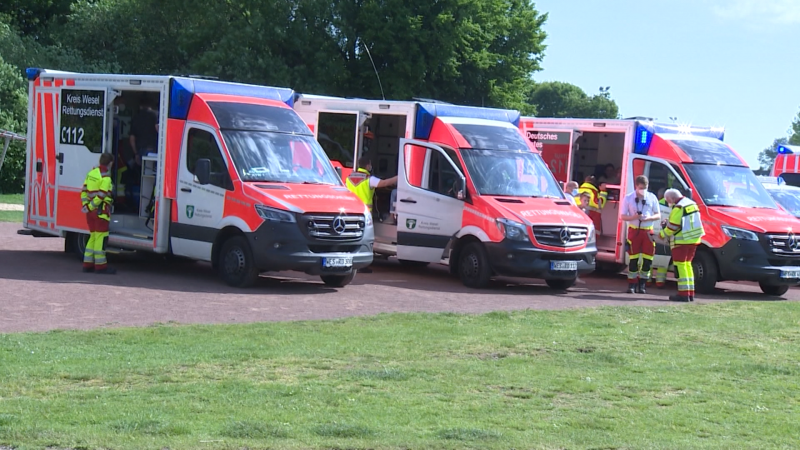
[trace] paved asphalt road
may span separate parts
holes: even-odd
[[[317,278],[298,273],[266,274],[254,288],[243,290],[231,288],[221,282],[207,263],[169,263],[136,256],[126,256],[111,262],[120,271],[115,275],[83,274],[75,256],[64,254],[62,238],[35,238],[16,234],[21,224],[0,223],[0,333],[57,329],[85,329],[107,326],[139,326],[158,322],[201,323],[234,323],[335,318],[384,312],[443,311],[479,313],[495,310],[550,309],[607,305],[683,305],[666,301],[668,295],[676,291],[674,281],[667,290],[650,289],[646,295],[623,294],[626,284],[624,275],[602,277],[596,274],[585,278],[586,284],[579,285],[565,293],[551,290],[540,280],[503,279],[494,281],[490,288],[478,291],[467,288],[440,266],[418,269],[403,268],[393,261],[378,261],[372,274],[358,274],[351,285],[340,289],[327,288]],[[736,300],[800,300],[800,289],[792,288],[781,298],[764,296],[753,283],[719,283],[717,295],[698,297],[697,302]]]

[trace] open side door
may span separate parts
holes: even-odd
[[[649,190],[658,196],[660,190],[674,188],[680,190],[685,196],[690,196],[690,190],[682,176],[665,160],[644,155],[632,154],[630,158],[630,166],[632,170],[632,181],[627,184],[625,195],[635,190],[635,178],[640,175],[645,175],[649,182]],[[669,244],[657,237],[662,227],[660,221],[654,224],[654,233],[656,237],[656,253],[654,259],[654,264],[661,267],[666,266],[669,261],[671,254]],[[623,242],[627,242],[627,226],[620,218],[620,229],[618,233]],[[618,255],[627,263],[627,255]],[[661,221],[668,219],[668,217],[664,217],[662,212]],[[624,251],[624,247],[618,247],[620,251]]]
[[[317,122],[314,130],[316,139],[324,150],[343,180],[356,168],[359,155],[361,128],[365,118],[363,113],[359,111],[327,110],[319,110],[317,114]]]
[[[466,191],[466,179],[462,170],[453,158],[458,159],[454,152],[452,156],[440,146],[417,140],[401,139],[398,155],[397,206],[397,259],[426,262],[440,262],[446,247],[452,236],[461,229]],[[409,181],[407,164],[413,151],[417,157],[424,153],[424,165],[423,176],[420,181]]]
[[[115,91],[106,88],[84,87],[62,87],[59,97],[58,118],[55,126],[56,136],[56,186],[55,207],[56,224],[57,228],[88,232],[88,227],[84,216],[81,212],[80,194],[86,174],[97,165],[101,153],[110,151],[110,137],[107,130],[111,130],[109,108],[115,96]]]
[[[535,149],[541,152],[543,159],[557,180],[563,184],[570,180],[570,169],[572,165],[573,151],[575,140],[578,136],[574,130],[528,128],[523,130],[527,140],[533,145]]]

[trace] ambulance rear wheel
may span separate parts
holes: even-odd
[[[69,232],[67,237],[65,239],[65,252],[71,252],[75,254],[77,260],[83,261],[84,255],[89,239],[89,235],[81,233]]]
[[[357,270],[353,270],[350,274],[346,275],[323,275],[320,277],[323,282],[326,286],[333,287],[337,287],[341,288],[351,283],[355,276]]]
[[[458,273],[463,284],[468,287],[477,288],[483,288],[488,285],[491,275],[491,270],[486,251],[481,243],[474,242],[466,245],[461,251],[459,255]]]
[[[254,263],[254,259],[249,245],[246,239],[242,236],[233,236],[225,241],[219,255],[218,269],[223,280],[229,285],[233,287],[244,288],[252,286],[258,278],[259,272]]]

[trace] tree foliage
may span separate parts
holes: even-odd
[[[546,82],[536,85],[529,98],[530,103],[536,106],[537,116],[546,117],[569,118],[602,118],[613,119],[618,118],[618,107],[608,92],[604,92],[590,96],[577,86],[564,82]]]
[[[777,155],[777,147],[784,144],[793,145],[800,145],[800,111],[797,116],[793,119],[791,126],[788,131],[787,136],[775,139],[771,145],[760,152],[758,156],[761,171],[765,170],[769,171],[774,163]]]
[[[7,0],[0,5],[0,52],[5,62],[2,70],[3,82],[25,89],[24,68],[33,66],[80,72],[205,75],[232,81],[290,87],[300,92],[366,98],[409,99],[420,96],[465,105],[513,108],[527,114],[555,111],[561,116],[615,117],[617,105],[605,95],[588,96],[579,89],[562,89],[552,83],[535,84],[532,77],[541,67],[544,49],[546,16],[529,0],[169,0]],[[24,132],[25,113],[19,118],[7,119],[7,127]],[[16,111],[16,101],[3,98],[0,111]],[[3,116],[16,117],[17,111]]]

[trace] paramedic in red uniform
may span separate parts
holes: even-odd
[[[82,210],[86,215],[90,236],[86,245],[83,263],[83,272],[93,272],[103,274],[114,274],[117,270],[107,267],[106,252],[106,245],[108,236],[111,211],[111,206],[113,202],[111,176],[110,172],[114,158],[110,153],[102,153],[99,159],[99,165],[88,172],[81,193]]]
[[[646,293],[645,284],[650,277],[652,263],[655,252],[655,237],[653,231],[654,223],[660,220],[660,205],[655,195],[647,190],[649,183],[648,178],[641,174],[635,178],[635,191],[630,193],[625,196],[620,207],[621,211],[621,219],[627,221],[628,225],[627,245],[629,258],[628,293]]]
[[[371,175],[372,166],[370,156],[366,155],[362,155],[358,162],[358,168],[349,175],[346,180],[346,187],[363,201],[371,213],[373,206],[373,200],[375,189],[390,186],[395,186],[397,182],[397,176],[384,180]],[[359,272],[368,273],[373,272],[367,267],[359,269]]]

